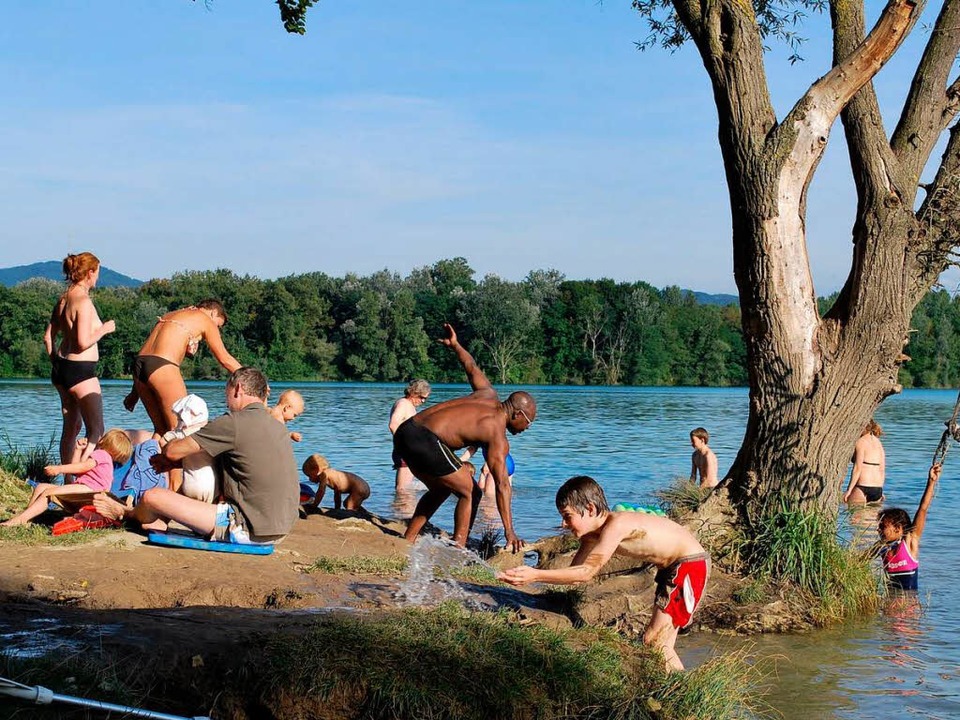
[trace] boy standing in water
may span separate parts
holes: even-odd
[[[657,566],[656,592],[652,616],[644,632],[644,643],[659,649],[663,654],[668,670],[683,670],[683,665],[674,648],[679,629],[688,626],[704,594],[710,570],[710,557],[689,530],[668,519],[650,514],[610,511],[602,488],[589,476],[577,476],[566,481],[557,492],[556,504],[564,526],[582,543],[568,568],[547,570],[522,565],[499,574],[497,578],[517,587],[532,582],[563,584],[584,583],[594,578],[616,552]]]
[[[709,437],[708,431],[704,427],[699,427],[690,432],[690,441],[694,451],[692,455],[692,465],[690,478],[692,482],[696,481],[698,472],[700,477],[700,487],[709,489],[715,487],[718,483],[718,461],[714,452],[708,447]]]

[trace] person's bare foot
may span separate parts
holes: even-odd
[[[96,494],[93,499],[93,504],[99,514],[106,518],[121,522],[124,520],[126,513],[132,506],[125,505],[116,501],[105,493],[101,492]]]

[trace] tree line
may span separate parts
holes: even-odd
[[[352,274],[337,278],[318,272],[265,280],[223,270],[178,273],[169,279],[154,279],[137,288],[104,288],[94,291],[94,301],[102,318],[116,320],[117,330],[100,341],[102,378],[129,378],[134,357],[159,315],[211,296],[223,301],[230,318],[223,330],[225,344],[239,361],[260,367],[274,380],[403,381],[422,376],[436,382],[462,382],[462,369],[437,341],[444,321],[452,322],[464,342],[494,382],[544,384],[739,386],[747,383],[739,308],[698,303],[693,294],[673,286],[660,290],[644,282],[620,283],[609,280],[568,280],[555,270],[534,270],[517,283],[490,274],[480,280],[464,258],[457,257],[413,270],[406,278],[384,270],[365,277]],[[50,312],[64,286],[51,280],[33,279],[11,288],[0,287],[0,377],[46,377],[51,369],[41,340]],[[903,386],[944,387],[960,384],[960,303],[943,290],[931,292],[916,310],[908,353],[913,357],[900,373]],[[182,368],[188,380],[220,377],[220,367],[205,349]]]

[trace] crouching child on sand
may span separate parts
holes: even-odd
[[[328,485],[334,491],[334,508],[338,510],[342,507],[348,510],[360,510],[363,501],[369,497],[370,491],[368,483],[361,477],[353,473],[337,470],[330,467],[328,462],[322,455],[312,454],[304,463],[302,467],[303,473],[312,481],[319,484],[313,502],[306,506],[308,509],[317,510]]]
[[[581,545],[568,568],[550,570],[521,566],[499,573],[497,578],[517,587],[535,581],[562,585],[584,583],[594,578],[615,553],[653,564],[657,567],[655,600],[651,618],[644,632],[644,643],[662,651],[668,670],[684,670],[674,647],[679,630],[688,626],[704,594],[710,570],[710,557],[689,531],[669,519],[653,515],[627,512],[611,512],[602,489],[591,477],[579,476],[567,480],[557,492],[556,503],[564,527],[580,540]]]

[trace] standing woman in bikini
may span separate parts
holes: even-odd
[[[883,487],[885,480],[885,451],[879,439],[883,429],[872,418],[865,427],[855,446],[851,478],[847,489],[843,496],[843,502],[848,503],[859,504],[880,502],[883,498]]]
[[[179,367],[186,356],[192,356],[197,352],[201,340],[205,341],[217,361],[230,373],[242,366],[226,349],[221,338],[220,329],[227,321],[226,313],[220,301],[209,299],[189,307],[167,313],[159,318],[135,360],[133,368],[134,388],[124,401],[125,408],[132,410],[139,396],[154,426],[154,431],[161,435],[175,428],[177,419],[172,409],[174,403],[188,393]]]
[[[82,422],[90,448],[98,441],[104,432],[103,401],[96,367],[99,357],[97,343],[101,338],[115,330],[114,320],[102,322],[88,293],[96,286],[100,270],[100,261],[92,253],[84,252],[64,258],[62,268],[69,286],[57,301],[44,335],[44,344],[51,361],[51,380],[60,395],[63,421],[60,443],[60,455],[62,464],[72,462]]]

